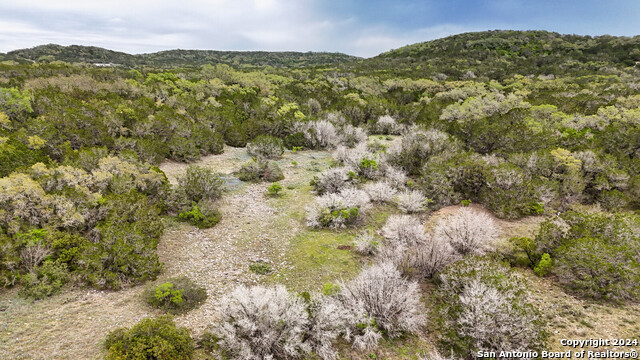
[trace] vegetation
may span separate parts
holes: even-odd
[[[187,277],[180,277],[178,278],[170,279],[166,282],[154,287],[148,287],[143,294],[144,301],[155,308],[161,309],[167,313],[174,314],[184,313],[197,307],[205,301],[207,297],[206,289],[197,285]]]
[[[194,351],[194,343],[187,329],[183,327],[177,328],[170,315],[157,317],[153,319],[147,318],[144,319],[129,329],[122,328],[112,331],[107,337],[104,344],[107,354],[107,359],[177,359],[186,360],[191,359]]]
[[[624,213],[611,214],[605,213],[584,213],[569,211],[543,222],[536,237],[536,258],[540,259],[534,270],[542,275],[549,271],[557,275],[560,282],[570,290],[584,296],[617,301],[640,299],[640,290],[637,285],[640,275],[640,264],[637,256],[640,250],[640,243],[637,232],[640,227],[640,219],[637,215]]]
[[[254,182],[276,182],[284,179],[284,174],[275,161],[264,161],[260,160],[258,161],[253,161],[243,164],[241,168],[237,172],[238,178],[243,181]]]
[[[436,338],[441,354],[469,358],[478,351],[509,349],[538,350],[548,347],[545,317],[533,304],[545,307],[544,294],[563,291],[580,306],[636,306],[640,298],[640,98],[638,38],[576,36],[537,31],[496,31],[460,35],[397,49],[369,60],[335,54],[172,51],[134,56],[96,48],[47,46],[4,54],[0,63],[0,286],[46,305],[59,299],[45,299],[76,285],[114,291],[162,277],[160,285],[146,289],[143,301],[167,313],[183,313],[206,301],[206,291],[185,278],[164,278],[162,261],[175,261],[157,252],[165,227],[181,230],[202,249],[224,252],[237,251],[241,268],[216,276],[257,280],[257,287],[239,287],[217,302],[220,318],[204,342],[208,352],[239,359],[316,357],[330,359],[371,356],[394,358],[383,351],[403,343],[412,348]],[[163,316],[110,334],[105,344],[109,358],[190,358],[195,348],[188,333]],[[257,218],[280,230],[276,238],[251,227]],[[209,164],[227,158],[235,173],[217,174]],[[245,237],[262,241],[264,249],[246,247]],[[176,225],[176,219],[201,228],[224,227],[206,231]],[[579,332],[572,328],[556,329],[564,338]],[[258,253],[268,261],[248,261]],[[233,157],[217,156],[230,147]],[[164,244],[170,253],[178,240]],[[290,285],[302,293],[292,293],[281,284]],[[171,273],[185,270],[168,263]],[[216,262],[206,257],[203,267]],[[428,357],[442,358],[433,350]]]
[[[505,347],[522,351],[540,351],[545,343],[546,334],[542,329],[544,324],[539,313],[527,300],[527,284],[508,266],[489,258],[469,257],[460,262],[452,265],[439,275],[438,296],[441,303],[439,307],[440,320],[445,328],[441,340],[446,350],[450,349],[465,357],[474,356],[478,351],[487,352],[499,352]]]
[[[49,44],[32,48],[12,51],[4,56],[5,60],[12,60],[20,62],[41,62],[62,61],[70,63],[109,64],[115,66],[124,66],[128,67],[139,66],[170,67],[199,66],[210,64],[225,64],[232,65],[239,64],[251,66],[295,67],[336,64],[356,60],[356,57],[340,53],[308,52],[275,52],[253,51],[223,51],[201,50],[170,50],[147,54],[132,55],[96,47],[75,45],[67,46]]]

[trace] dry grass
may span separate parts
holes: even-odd
[[[566,293],[562,289],[555,285],[553,278],[541,278],[536,276],[530,271],[523,271],[531,285],[533,302],[543,313],[548,323],[547,329],[550,336],[549,347],[555,351],[565,351],[570,349],[560,346],[560,339],[640,339],[640,304],[620,304],[600,303],[595,301],[576,298]],[[607,350],[601,347],[598,351]]]

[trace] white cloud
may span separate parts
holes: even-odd
[[[388,28],[370,28],[362,31],[361,35],[355,38],[353,42],[353,47],[354,51],[365,56],[374,56],[378,54],[410,44],[436,39],[459,33],[482,30],[479,28],[466,27],[452,24],[446,24],[406,31],[400,31]]]
[[[329,15],[319,10],[323,5],[319,0],[185,0],[179,1],[157,0],[104,0],[100,1],[84,0],[21,0],[0,3],[0,52],[48,43],[92,45],[132,53],[138,53],[177,48],[188,49],[328,51],[339,51],[362,56],[370,56],[404,45],[470,30],[453,25],[444,25],[415,30],[403,31],[388,27],[372,27],[350,14]]]

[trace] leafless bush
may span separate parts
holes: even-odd
[[[435,349],[431,350],[428,355],[419,358],[419,360],[452,360],[456,359],[452,356],[448,357],[446,357],[442,355]]]
[[[407,176],[405,172],[398,168],[392,166],[386,165],[383,172],[383,175],[387,183],[397,189],[401,189],[406,185],[407,181]]]
[[[350,325],[356,321],[351,313],[336,299],[332,297],[315,295],[310,301],[309,310],[310,327],[307,334],[308,338],[307,341],[315,353],[323,360],[334,360],[338,358],[338,352],[333,348],[333,343],[340,335],[347,337],[350,335]]]
[[[364,191],[368,194],[372,201],[377,202],[390,202],[394,197],[397,192],[397,190],[385,181],[380,181],[376,182],[370,182],[364,185]]]
[[[313,182],[314,187],[316,191],[319,195],[330,193],[336,193],[340,191],[349,186],[349,178],[348,174],[350,169],[346,167],[337,167],[328,169],[315,178]]]
[[[394,118],[390,116],[386,115],[385,116],[381,116],[373,127],[373,133],[377,134],[392,135],[400,135],[404,128],[402,125],[398,124]]]
[[[341,142],[348,147],[353,147],[360,143],[366,142],[368,137],[364,130],[358,127],[356,127],[350,124],[346,124],[340,131]]]
[[[368,151],[368,147],[366,143],[361,143],[353,148],[348,148],[343,146],[339,146],[334,153],[333,157],[341,163],[351,168],[356,169],[360,168],[361,164],[364,159],[374,160],[378,161],[378,156]]]
[[[20,257],[26,269],[30,271],[41,263],[45,258],[49,256],[53,253],[50,247],[39,244],[33,244],[22,249],[20,253]]]
[[[408,261],[412,271],[412,273],[424,277],[432,278],[437,273],[444,269],[448,265],[453,262],[456,258],[455,252],[446,239],[435,237],[430,237],[415,249],[411,249],[408,257]]]
[[[324,120],[314,121],[303,123],[296,123],[296,130],[305,134],[305,138],[312,148],[331,148],[339,144],[340,138],[335,127],[331,122]]]
[[[387,157],[390,162],[395,165],[401,167],[410,174],[418,174],[427,159],[445,151],[456,151],[458,146],[456,144],[447,133],[436,130],[431,130],[425,131],[418,128],[412,128],[407,131],[406,135],[393,141],[387,152]]]
[[[362,323],[369,325],[364,329],[357,329],[357,324],[352,324],[354,330],[353,339],[354,347],[361,349],[368,349],[375,348],[380,337],[379,331],[384,331],[389,337],[393,338],[405,333],[417,332],[426,322],[425,312],[420,301],[420,292],[418,284],[404,278],[392,263],[382,263],[363,270],[356,278],[349,282],[340,284],[341,290],[337,297],[344,307],[357,318],[365,317],[371,320]]]
[[[415,190],[406,190],[398,194],[396,201],[398,208],[402,211],[406,213],[414,213],[421,212],[426,210],[429,202],[422,192]]]
[[[458,258],[449,244],[445,239],[439,239],[420,234],[421,239],[413,245],[408,245],[405,243],[388,244],[380,249],[377,254],[377,258],[381,262],[388,262],[392,263],[406,276],[415,276],[423,278],[431,278]]]
[[[404,244],[389,244],[381,248],[376,256],[376,262],[381,263],[392,263],[404,276],[413,276],[415,272],[413,266],[415,249],[411,249]]]
[[[459,355],[475,357],[477,351],[498,351],[503,350],[520,351],[539,350],[544,344],[544,326],[539,313],[527,300],[528,294],[526,280],[507,265],[486,257],[476,257],[470,256],[449,266],[439,275],[440,283],[436,294],[444,306],[439,310],[447,327],[450,331],[443,335],[444,343],[455,344],[460,350]]]
[[[353,188],[345,188],[337,194],[330,193],[317,198],[316,204],[307,209],[307,225],[311,227],[330,227],[334,228],[343,227],[358,220],[364,211],[366,211],[370,204],[369,196],[363,191]]]
[[[488,215],[470,208],[460,208],[455,214],[451,215],[446,218],[439,221],[434,231],[434,237],[440,237],[448,240],[450,244],[458,254],[464,255],[469,254],[474,254],[481,255],[491,250],[493,241],[498,232],[498,229],[493,220]]]
[[[355,245],[355,249],[359,254],[364,255],[374,255],[378,253],[380,246],[380,244],[371,232],[366,231],[361,233],[356,236]]]
[[[460,336],[474,338],[475,348],[480,351],[494,351],[507,348],[511,351],[530,351],[531,340],[535,338],[534,334],[538,331],[534,322],[539,318],[535,313],[521,311],[507,294],[478,280],[474,280],[465,287],[459,298],[463,309],[457,320]]]
[[[391,215],[388,219],[381,231],[382,236],[389,241],[389,246],[395,246],[414,247],[422,243],[426,240],[426,237],[423,226],[417,218],[407,215]]]
[[[305,302],[300,298],[289,294],[284,286],[280,285],[274,288],[267,288],[262,286],[246,287],[241,285],[221,300],[220,310],[221,318],[220,322],[214,325],[214,333],[222,339],[218,343],[222,349],[228,352],[233,359],[247,359],[251,360],[274,359],[293,359],[300,358],[311,351],[311,346],[304,339],[305,332],[310,324]]]
[[[352,188],[346,188],[340,191],[340,195],[344,200],[348,207],[356,207],[360,209],[365,209],[369,207],[370,203],[370,199],[367,193],[363,191],[356,188],[350,187]]]
[[[334,110],[334,112],[330,112],[325,114],[323,118],[323,120],[325,120],[333,124],[337,127],[342,127],[346,122],[347,121],[344,115],[339,111],[335,112]]]

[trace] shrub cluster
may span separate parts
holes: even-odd
[[[637,215],[626,213],[609,214],[600,212],[586,213],[567,211],[542,223],[538,233],[532,242],[519,242],[519,248],[529,253],[532,267],[545,272],[551,271],[567,289],[583,296],[599,299],[618,301],[640,299],[640,290],[636,284],[640,281],[640,240],[638,236],[640,225],[640,219]]]
[[[198,285],[188,278],[184,277],[170,279],[166,282],[156,286],[145,289],[143,296],[144,301],[154,308],[157,308],[171,314],[180,314],[196,308],[205,301],[207,297],[207,293],[205,288]]]
[[[442,341],[447,350],[451,349],[462,357],[475,357],[478,351],[499,351],[507,349],[511,351],[540,351],[545,345],[546,335],[542,318],[538,311],[527,301],[527,286],[523,279],[507,265],[487,257],[477,257],[471,256],[451,265],[438,275],[439,282],[437,291],[439,320],[445,329],[442,335]]]
[[[127,360],[142,359],[166,359],[187,360],[191,359],[194,351],[194,343],[187,329],[183,327],[177,328],[170,315],[156,317],[155,319],[145,318],[131,328],[119,328],[109,333],[105,341],[104,346],[107,351],[106,358],[110,360],[123,359]]]
[[[316,203],[307,209],[307,225],[311,227],[325,227],[340,228],[354,223],[360,219],[364,212],[368,209],[370,200],[366,192],[352,188],[346,188],[338,193],[329,193],[321,196],[317,199]]]
[[[360,350],[375,349],[383,335],[393,338],[405,333],[418,332],[426,320],[421,302],[418,284],[403,278],[392,264],[382,264],[365,269],[360,275],[351,281],[332,287],[336,291],[326,291],[327,295],[291,294],[281,285],[269,288],[261,286],[248,287],[239,286],[221,300],[219,309],[222,317],[213,327],[213,333],[218,340],[216,345],[233,359],[253,359],[278,358],[300,359],[312,352],[324,360],[334,360],[339,358],[333,344],[340,336]]]
[[[203,207],[194,204],[191,210],[182,212],[178,214],[178,218],[184,221],[186,221],[199,228],[202,229],[210,228],[216,225],[221,219],[221,214],[218,210],[214,209],[210,206],[205,206],[210,204],[205,202]]]
[[[253,156],[259,159],[277,159],[281,158],[284,151],[284,147],[283,142],[281,139],[268,135],[260,135],[247,144],[247,151]]]
[[[282,171],[275,161],[262,161],[253,161],[243,164],[241,167],[236,173],[239,179],[243,181],[256,182],[275,182],[284,179],[284,175]]]

